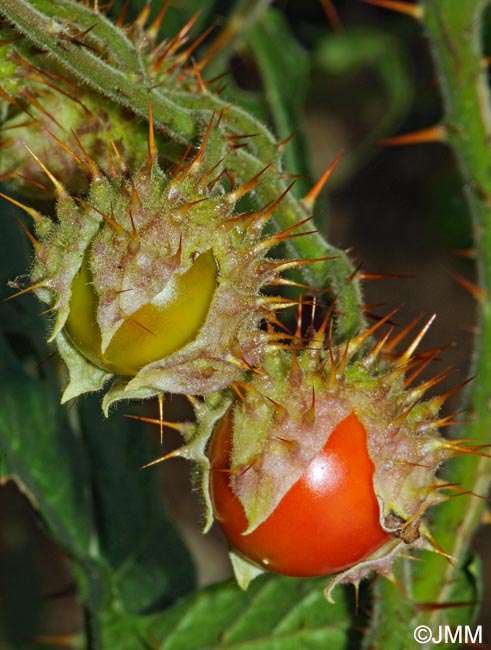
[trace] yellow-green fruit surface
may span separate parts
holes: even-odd
[[[152,302],[141,307],[123,321],[103,353],[101,347],[101,336],[97,318],[98,301],[93,289],[92,278],[88,264],[84,263],[72,282],[69,314],[65,326],[65,330],[72,342],[85,357],[97,366],[119,375],[134,376],[146,365],[165,358],[183,347],[197,336],[207,316],[217,285],[217,267],[212,251],[200,254],[188,270],[180,275],[174,275],[165,288]]]

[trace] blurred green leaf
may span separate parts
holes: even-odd
[[[191,589],[194,583],[194,573],[188,552],[165,513],[155,471],[139,469],[150,458],[144,434],[139,423],[117,416],[105,421],[101,417],[100,396],[92,396],[80,402],[78,413],[60,405],[59,367],[56,356],[51,358],[46,341],[46,324],[39,314],[43,307],[29,295],[0,303],[0,476],[12,476],[47,525],[51,534],[64,548],[72,560],[83,602],[92,613],[92,621],[97,629],[97,617],[107,608],[116,606],[122,611],[139,613],[168,604]],[[0,238],[10,243],[0,261],[1,294],[11,296],[16,291],[7,287],[7,280],[28,269],[28,248],[14,219],[8,218],[14,210],[8,206],[0,223]],[[22,277],[23,284],[28,286],[28,278]]]
[[[306,140],[302,128],[302,113],[309,82],[310,67],[308,54],[295,39],[284,16],[277,10],[271,9],[264,13],[247,35],[247,44],[251,47],[262,81],[265,95],[279,140],[283,140],[294,133],[295,135],[286,147],[284,157],[286,170],[291,173],[310,176],[311,172]],[[294,191],[300,196],[308,191],[310,184],[308,179],[298,179]]]
[[[0,648],[26,648],[39,628],[43,595],[41,573],[36,546],[32,533],[32,523],[25,521],[24,498],[13,485],[4,485],[0,493]]]
[[[94,519],[86,454],[81,440],[73,431],[66,408],[60,405],[61,392],[58,381],[58,367],[46,343],[46,322],[39,314],[43,307],[28,294],[12,300],[0,302],[0,452],[3,458],[3,473],[13,478],[38,512],[55,540],[62,545],[72,561],[82,599],[88,608],[96,611],[104,606],[110,594],[106,563],[98,554],[94,531]],[[0,239],[9,243],[0,259],[1,294],[11,297],[16,291],[7,286],[7,281],[22,273],[22,285],[30,284],[26,272],[29,268],[27,239],[12,217],[20,217],[18,211],[5,203],[0,225]]]
[[[194,587],[194,571],[189,553],[165,512],[160,494],[157,470],[153,468],[141,469],[142,465],[153,459],[148,448],[144,427],[141,423],[115,412],[107,419],[102,418],[99,395],[82,401],[79,407],[80,421],[86,450],[90,463],[91,487],[95,508],[100,551],[112,567],[114,584],[122,601],[125,611],[137,614],[170,604]]]
[[[93,522],[87,468],[84,450],[80,442],[73,434],[59,405],[59,396],[52,393],[46,383],[35,380],[29,376],[13,354],[2,335],[0,346],[0,446],[5,457],[7,474],[14,476],[22,491],[26,493],[35,509],[39,511],[54,537],[61,543],[74,560],[86,566],[97,562],[92,537]],[[95,580],[95,570],[93,566],[91,571]]]
[[[98,555],[93,533],[94,525],[88,470],[84,448],[68,422],[66,409],[60,406],[60,391],[56,379],[56,365],[48,362],[40,366],[40,362],[48,357],[43,320],[32,313],[36,306],[39,314],[40,305],[25,295],[15,301],[0,302],[0,321],[2,328],[0,335],[0,453],[2,457],[2,473],[13,478],[48,527],[50,534],[64,547],[72,562],[82,599],[88,610],[97,611],[103,608],[110,596],[109,581],[104,560]],[[0,222],[0,238],[10,243],[0,261],[1,276],[4,281],[8,265],[14,273],[22,263],[27,268],[26,256],[22,255],[13,262],[11,256],[24,250],[20,231],[12,220],[4,215]]]
[[[346,128],[356,125],[356,138],[346,155],[341,172],[349,175],[375,153],[374,145],[381,138],[393,135],[409,112],[414,96],[414,76],[402,43],[391,34],[376,28],[350,26],[345,30],[335,33],[323,34],[317,38],[312,57],[312,71],[318,75],[311,92],[318,94],[317,101],[339,115],[341,120],[346,122]],[[329,93],[325,88],[329,83]],[[335,179],[340,180],[339,172]]]

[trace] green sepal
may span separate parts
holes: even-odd
[[[71,343],[62,330],[55,338],[58,351],[61,357],[67,366],[69,375],[69,382],[62,396],[61,403],[65,403],[85,393],[97,391],[101,390],[112,375],[94,365],[85,359]]]
[[[128,389],[128,381],[124,378],[120,378],[115,380],[103,398],[102,405],[102,409],[105,416],[108,417],[111,406],[120,401],[134,399],[139,400],[154,397],[161,392],[150,388],[142,387],[132,389]],[[111,377],[114,375],[108,375]]]
[[[262,574],[266,573],[262,568],[251,562],[241,554],[232,549],[231,549],[229,553],[230,560],[233,568],[235,577],[238,585],[241,589],[246,590],[248,589],[250,583],[257,577]]]

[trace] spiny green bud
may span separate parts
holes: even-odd
[[[90,179],[83,172],[80,162],[84,149],[107,174],[114,163],[114,148],[106,136],[109,130],[114,144],[129,169],[137,169],[146,157],[146,126],[133,115],[76,83],[54,63],[46,60],[46,55],[30,46],[25,39],[10,30],[0,30],[0,87],[2,123],[0,146],[0,174],[14,191],[39,201],[50,200],[52,196],[45,186],[45,176],[30,151],[48,164],[52,173],[61,179],[69,192],[78,195],[87,191]]]
[[[0,25],[0,119],[2,126],[0,145],[0,175],[14,191],[38,201],[47,201],[50,196],[43,184],[43,173],[29,152],[33,152],[42,160],[47,162],[53,174],[62,179],[70,194],[82,195],[88,190],[89,179],[83,174],[77,157],[83,157],[84,149],[106,174],[114,163],[114,145],[129,171],[137,170],[146,156],[146,126],[135,114],[111,102],[70,77],[63,68],[13,29]],[[152,88],[187,91],[199,96],[207,90],[200,73],[203,64],[190,63],[192,53],[206,36],[207,31],[193,43],[188,43],[195,16],[173,37],[158,42],[158,32],[166,11],[167,4],[147,29],[150,5],[146,5],[139,17],[124,28],[120,19],[121,38],[128,38],[135,47],[135,61],[140,60],[140,67],[128,74],[140,75],[143,83]],[[95,29],[81,30],[69,17],[63,37],[81,46],[91,48],[100,58],[118,66],[117,55],[103,46],[97,36],[97,20],[103,20],[102,16],[94,16]],[[161,154],[164,159],[174,160],[182,154],[182,144],[173,142],[161,134]],[[110,131],[113,144],[106,137]]]

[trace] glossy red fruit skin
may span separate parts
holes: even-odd
[[[267,519],[249,534],[243,535],[247,527],[247,521],[241,503],[232,491],[229,464],[232,441],[232,416],[229,411],[219,423],[213,435],[209,451],[210,465],[210,490],[215,517],[230,543],[245,557],[269,571],[290,576],[303,577],[328,575],[345,569],[368,557],[390,539],[391,535],[382,529],[379,520],[379,507],[373,488],[374,465],[368,455],[366,431],[354,413],[338,424],[321,451]]]

